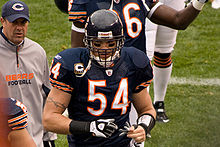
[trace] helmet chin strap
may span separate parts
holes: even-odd
[[[113,8],[114,0],[112,0],[111,5],[109,9],[109,10],[113,10]]]

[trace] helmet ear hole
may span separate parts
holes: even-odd
[[[124,44],[123,26],[121,21],[117,14],[114,12],[110,10],[105,10],[104,9],[96,11],[88,17],[85,27],[85,34],[84,41],[85,45],[90,51],[90,57],[92,60],[97,62],[104,67],[107,68],[114,62],[117,61],[120,56],[120,51]],[[104,49],[100,47],[92,45],[94,41],[103,41],[107,42],[116,41],[116,47],[111,47],[111,45],[108,46],[108,49]],[[109,55],[111,51],[111,55],[109,57]],[[105,57],[103,60],[104,55],[105,53]]]

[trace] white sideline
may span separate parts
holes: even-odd
[[[169,84],[185,84],[194,85],[201,86],[199,85],[210,86],[220,86],[220,79],[216,78],[205,79],[203,78],[187,78],[181,77],[183,78],[177,77],[171,77],[170,81],[169,79]]]

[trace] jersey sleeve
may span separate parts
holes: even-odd
[[[8,125],[11,131],[12,130],[20,130],[26,128],[28,124],[27,122],[28,118],[27,109],[25,105],[19,101],[12,98],[9,98],[9,105],[8,112],[9,110],[8,119]]]
[[[145,53],[141,51],[134,48],[130,48],[131,52],[132,60],[134,61],[132,61],[136,68],[135,83],[136,86],[135,87],[133,90],[134,93],[138,93],[139,92],[150,85],[150,84],[153,79],[153,70],[149,59]]]
[[[68,10],[69,16],[68,20],[69,18],[69,21],[73,21],[73,22],[75,21],[83,23],[86,21],[87,16],[86,5],[89,1],[90,0],[70,0],[69,3]]]
[[[52,64],[50,71],[50,82],[52,86],[57,88],[58,89],[71,94],[74,88],[73,88],[74,86],[72,81],[74,81],[74,77],[72,72],[68,70],[65,66],[65,62],[62,61],[61,56],[58,55],[53,59]]]
[[[144,67],[146,68],[141,68],[137,70],[136,77],[136,85],[137,85],[133,92],[136,93],[138,93],[139,92],[145,88],[147,88],[151,83],[153,79],[153,72],[152,67],[150,63],[150,62]]]

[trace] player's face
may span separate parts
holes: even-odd
[[[92,45],[94,48],[93,55],[102,59],[103,60],[104,60],[114,55],[116,50],[115,51],[116,45],[116,41],[93,41]]]
[[[10,22],[6,19],[1,18],[1,22],[3,26],[3,32],[8,39],[12,42],[17,45],[23,41],[25,36],[26,36],[28,25],[28,21],[26,19],[22,18],[16,19],[15,21],[11,22]]]

